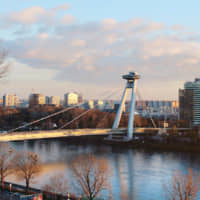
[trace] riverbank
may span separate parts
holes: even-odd
[[[157,143],[158,144],[154,143],[150,143],[146,142],[145,144],[141,144],[139,147],[141,148],[154,150],[163,151],[173,151],[190,152],[200,152],[200,144],[179,144],[175,143],[173,144]]]
[[[103,143],[109,145],[116,146],[120,146],[120,148],[124,148],[143,149],[149,150],[168,151],[173,151],[192,152],[200,152],[200,143],[191,141],[192,142],[186,142],[172,138],[166,138],[168,139],[157,141],[159,140],[152,140],[152,137],[146,137],[148,138],[143,137],[142,139],[129,141],[130,142],[116,141],[106,141],[102,140]]]
[[[200,144],[199,140],[195,140],[189,137],[174,137],[169,136],[165,137],[156,136],[143,136],[139,137],[135,140],[133,140],[128,142],[120,141],[106,141],[104,140],[107,135],[92,135],[88,136],[78,136],[80,137],[74,136],[68,137],[50,138],[38,139],[41,141],[61,141],[65,143],[67,145],[81,145],[85,146],[90,145],[106,145],[122,149],[142,149],[158,151],[164,151],[195,152],[200,152]],[[34,143],[35,142],[39,140],[25,140],[28,142]],[[14,141],[15,143],[19,143],[23,141]]]
[[[50,199],[59,200],[63,200],[67,199],[72,200],[76,200],[80,199],[78,198],[73,194],[68,193],[68,195],[66,195],[58,194],[47,191],[42,190],[30,187],[29,190],[28,195],[26,192],[26,188],[25,186],[10,182],[4,182],[4,189],[1,188],[0,190],[0,200],[6,200],[11,199],[16,200],[20,199],[33,200],[37,199],[40,200],[52,200]],[[1,187],[1,183],[0,186]]]
[[[102,136],[88,136],[65,138],[65,142],[72,144],[85,144],[83,145],[92,144],[97,144],[95,145],[101,144],[105,144],[110,146],[122,148],[127,149],[125,148],[140,149],[152,150],[165,151],[172,151],[193,152],[200,152],[200,144],[199,140],[195,140],[189,137],[181,137],[183,138],[177,137],[171,137],[169,136],[164,138],[163,140],[158,137],[156,138],[153,136],[142,137],[136,140],[133,140],[128,142],[118,141],[119,142],[106,141],[103,139],[107,136],[106,135]]]

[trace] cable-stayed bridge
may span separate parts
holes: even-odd
[[[128,129],[123,128],[120,128],[116,129],[77,129],[49,130],[30,131],[14,132],[7,133],[1,134],[0,138],[0,142],[13,141],[33,140],[41,139],[69,137],[91,136],[108,136],[112,135],[113,139],[114,140],[115,140],[117,136],[122,136],[122,135],[126,136],[127,130]],[[149,133],[147,132],[152,131],[158,132],[160,130],[164,130],[161,128],[135,128],[134,136],[136,136],[139,134]],[[190,130],[187,128],[179,128],[178,131],[185,130]],[[166,128],[166,131],[171,129],[170,128]]]
[[[129,74],[122,76],[127,82],[122,96],[120,105],[115,118],[112,128],[108,129],[99,128],[93,129],[64,129],[72,123],[78,120],[89,112],[94,109],[86,110],[82,113],[56,130],[49,130],[31,131],[27,131],[21,132],[22,129],[53,117],[73,109],[82,105],[82,104],[72,106],[46,116],[39,119],[18,127],[10,130],[6,133],[0,135],[0,141],[6,141],[29,140],[38,139],[51,138],[66,137],[79,136],[102,135],[107,136],[105,140],[117,141],[115,140],[129,141],[133,139],[134,134],[143,133],[148,133],[148,131],[153,131],[162,132],[163,128],[158,128],[150,115],[153,127],[151,128],[134,128],[134,116],[135,110],[136,88],[136,81],[141,77],[135,72],[130,72]],[[131,90],[131,101],[129,113],[128,128],[119,128],[119,124],[122,114],[128,90]],[[107,98],[113,95],[113,91],[112,94],[106,97]],[[164,128],[164,132],[168,129]],[[186,130],[185,128],[180,130]],[[114,91],[117,92],[119,91]]]

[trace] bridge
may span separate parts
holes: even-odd
[[[14,132],[1,134],[0,138],[0,142],[17,141],[31,140],[57,138],[71,137],[90,136],[108,136],[112,135],[116,140],[116,136],[126,135],[128,129],[124,128],[119,128],[117,129],[74,129],[54,130],[50,130],[30,131]],[[138,136],[137,135],[142,133],[147,134],[151,131],[157,132],[163,130],[163,128],[135,128],[134,136]],[[188,128],[179,128],[178,131],[191,130]],[[170,130],[170,128],[166,128],[166,130]]]
[[[52,114],[46,116],[42,118],[10,130],[6,133],[0,135],[0,142],[10,141],[29,140],[39,139],[52,138],[79,136],[90,136],[99,135],[106,136],[106,140],[116,141],[116,135],[118,135],[117,140],[125,141],[129,141],[133,139],[134,134],[142,133],[146,133],[149,131],[154,131],[162,133],[163,132],[163,128],[158,128],[155,124],[152,118],[151,119],[154,128],[134,128],[134,116],[135,110],[136,88],[136,81],[141,77],[135,72],[131,72],[128,74],[121,77],[127,81],[122,97],[121,102],[116,115],[113,125],[111,129],[64,129],[69,125],[83,116],[92,110],[92,109],[87,110],[82,113],[58,129],[54,130],[27,131],[18,131],[24,128],[30,126],[39,122],[61,114],[81,105],[81,104],[68,107],[62,110]],[[128,90],[131,90],[131,100],[129,113],[128,128],[119,128],[119,124],[122,114]],[[165,132],[167,131],[167,128],[164,128]],[[189,130],[187,129],[180,129],[183,130]]]

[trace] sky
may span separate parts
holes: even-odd
[[[6,49],[8,53],[8,61],[10,65],[8,76],[0,81],[1,87],[0,96],[6,93],[13,93],[23,98],[28,98],[30,93],[35,92],[50,96],[56,95],[63,98],[64,93],[74,91],[80,92],[85,99],[102,99],[109,98],[113,99],[120,98],[126,82],[120,77],[130,71],[137,71],[142,76],[137,85],[143,99],[152,100],[171,100],[178,99],[178,89],[183,88],[184,82],[191,81],[200,76],[200,29],[199,25],[200,17],[199,9],[200,1],[196,0],[170,0],[166,1],[156,0],[142,0],[138,1],[132,0],[43,0],[8,0],[1,2],[0,13],[0,49]],[[112,91],[117,91],[111,97]]]

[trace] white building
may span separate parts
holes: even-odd
[[[77,93],[69,92],[71,93],[66,93],[64,96],[64,105],[67,106],[74,105],[78,104],[79,100],[79,95]]]
[[[57,106],[60,106],[60,97],[58,96],[51,96],[49,99],[49,104]]]
[[[19,106],[20,102],[18,98],[14,93],[14,95],[12,94],[5,94],[3,97],[3,106],[6,107],[15,107]]]
[[[94,101],[93,100],[89,100],[87,101],[83,104],[83,108],[86,109],[94,109]]]

